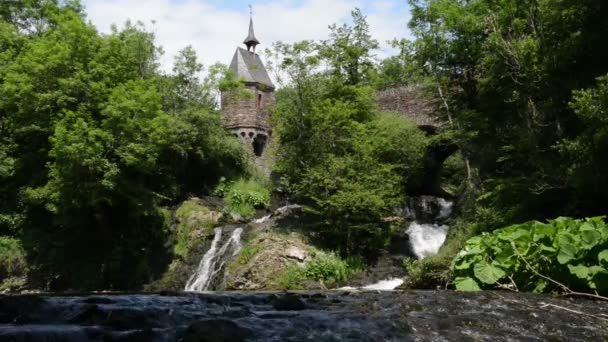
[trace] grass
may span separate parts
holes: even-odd
[[[270,192],[270,183],[264,177],[252,177],[248,179],[242,178],[229,185],[225,191],[224,198],[229,210],[238,214],[245,218],[252,218],[255,214],[255,209],[263,208],[269,206],[271,190]]]
[[[229,263],[227,272],[230,273],[242,266],[246,265],[250,261],[257,255],[260,250],[260,246],[245,245],[241,250],[234,260]]]
[[[308,281],[314,281],[319,282],[328,287],[333,287],[346,282],[355,274],[365,269],[366,266],[362,258],[355,257],[343,259],[333,253],[316,252],[311,261],[303,265],[294,264],[289,266],[284,272],[280,273],[275,281],[276,285],[279,289],[283,289],[294,290],[303,288],[303,282]]]

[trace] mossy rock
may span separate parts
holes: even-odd
[[[221,224],[223,216],[221,200],[212,198],[190,198],[182,203],[175,211],[173,215],[165,210],[161,210],[168,221],[168,228],[173,236],[172,241],[173,259],[161,277],[143,287],[148,291],[182,290],[185,284],[205,251],[205,247],[213,235],[213,228]]]
[[[174,248],[174,254],[185,260],[188,259],[191,248],[193,244],[199,244],[213,234],[213,228],[219,223],[223,216],[221,212],[212,210],[208,208],[203,200],[196,198],[192,198],[182,203],[175,213],[176,225],[176,242]]]

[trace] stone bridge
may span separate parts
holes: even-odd
[[[425,95],[423,87],[418,85],[406,86],[391,88],[377,92],[377,101],[378,107],[381,111],[394,112],[409,118],[415,121],[419,128],[429,133],[434,133],[448,125],[447,119],[440,117],[443,113],[441,101],[436,97]]]
[[[386,89],[377,93],[377,102],[378,108],[382,111],[397,113],[414,121],[420,129],[431,135],[438,133],[442,129],[448,128],[449,124],[441,101],[436,94],[425,94],[424,87],[417,85],[413,85]],[[426,152],[424,171],[424,175],[418,188],[411,189],[412,193],[416,195],[432,195],[447,198],[452,196],[444,191],[440,183],[440,173],[446,159],[458,151],[458,146],[452,141],[444,141],[431,147]]]

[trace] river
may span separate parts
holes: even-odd
[[[539,295],[505,292],[462,293],[451,291],[331,291],[287,294],[279,293],[190,293],[68,296],[42,295],[0,296],[0,341],[261,341],[539,341],[607,341],[608,327],[605,320],[585,315],[608,315],[608,308],[605,303],[582,300],[572,300]]]

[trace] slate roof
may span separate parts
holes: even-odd
[[[258,54],[239,47],[236,51],[229,68],[230,70],[234,71],[237,78],[241,78],[248,83],[259,83],[274,88],[274,86]]]

